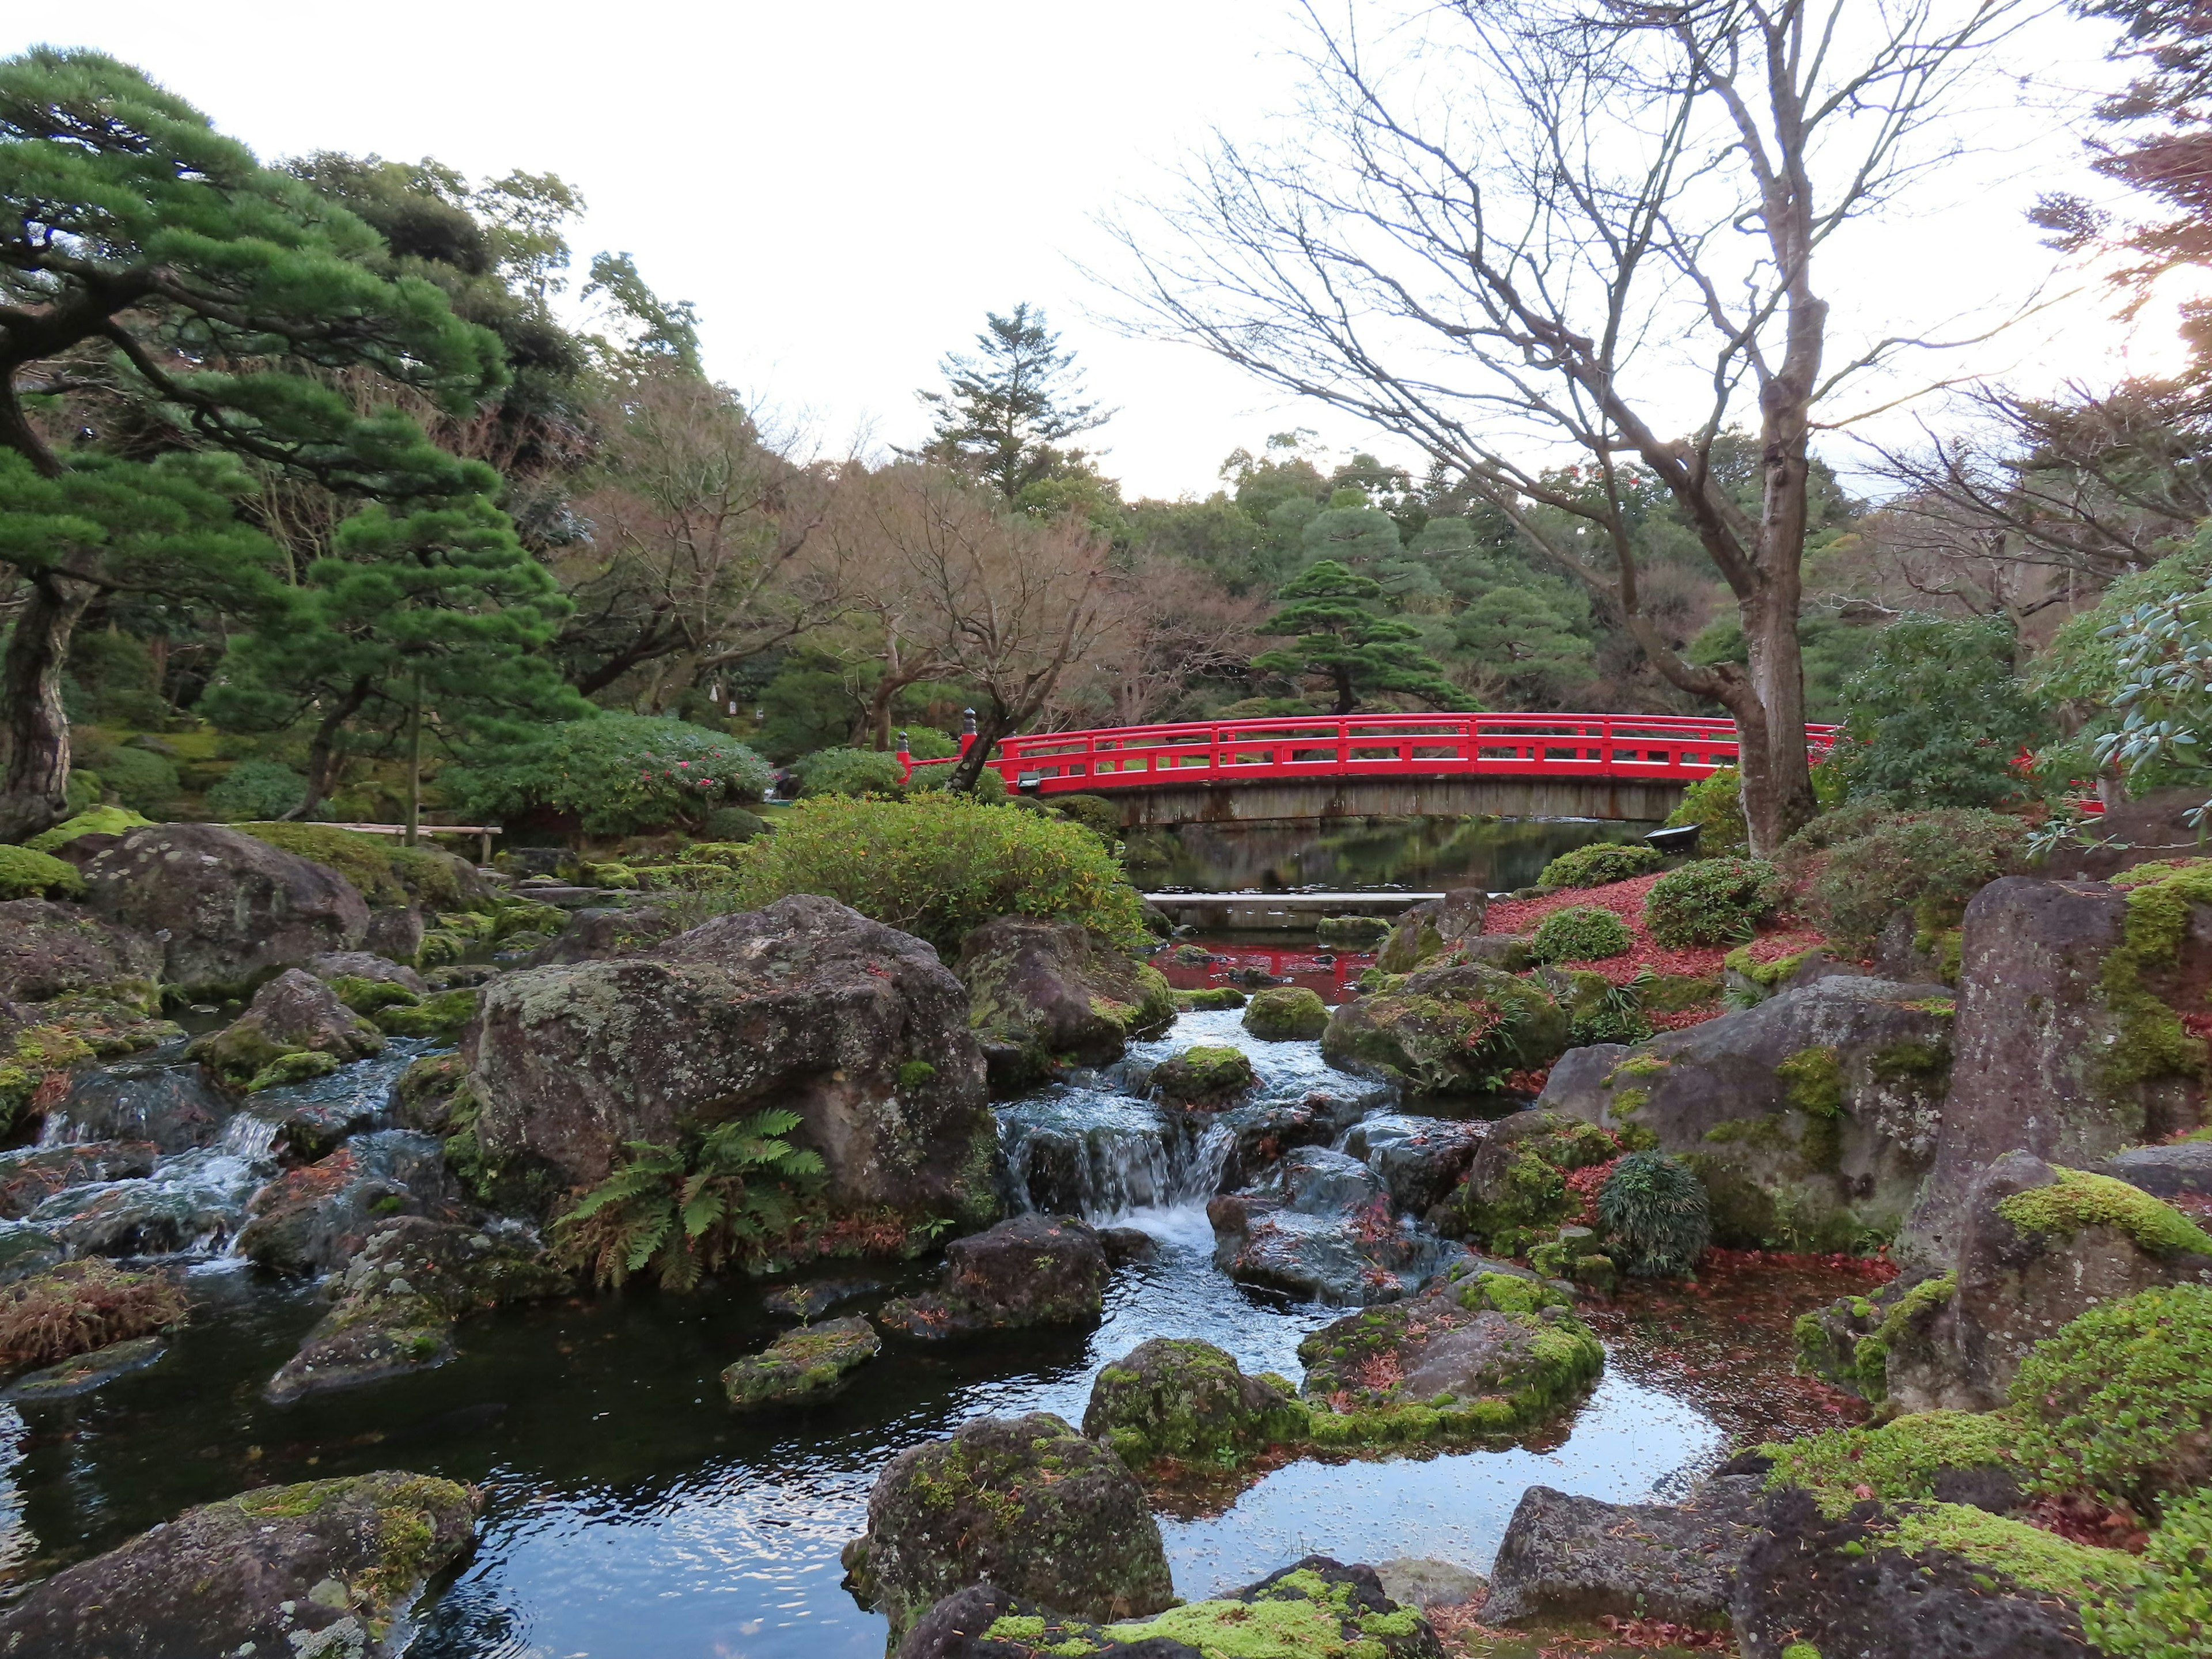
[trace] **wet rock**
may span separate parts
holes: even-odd
[[[210,1080],[201,1066],[150,1060],[115,1063],[76,1073],[64,1098],[47,1114],[46,1138],[80,1141],[133,1140],[151,1142],[161,1153],[170,1154],[212,1145],[232,1110],[232,1101]]]
[[[1459,1606],[1486,1595],[1489,1582],[1484,1576],[1452,1563],[1431,1559],[1401,1558],[1375,1563],[1374,1571],[1385,1595],[1400,1605],[1424,1608],[1438,1606]]]
[[[1954,1256],[1960,1208],[1978,1170],[2014,1149],[2070,1168],[2092,1169],[2127,1146],[2159,1142],[2202,1121],[2203,1045],[2186,1037],[2173,1006],[2203,1006],[2201,987],[2212,974],[2212,907],[2179,902],[2170,954],[2127,945],[2131,896],[2105,885],[2008,876],[1987,884],[1966,906],[1962,936],[1954,1063],[1933,1167],[1899,1249],[1906,1260],[1940,1272]]]
[[[0,1287],[0,1373],[46,1367],[122,1343],[167,1332],[185,1322],[188,1304],[175,1282],[165,1274],[124,1271],[104,1261],[90,1259],[64,1262]]]
[[[148,1016],[140,1004],[73,994],[43,1003],[0,1003],[0,1134],[25,1120],[36,1119],[65,1099],[94,1060],[112,1059],[167,1044],[184,1035],[175,1024]]]
[[[381,1053],[385,1038],[339,1000],[331,987],[301,969],[289,969],[270,980],[257,992],[245,1013],[222,1031],[196,1040],[185,1052],[232,1086],[255,1092],[335,1069],[336,1066]],[[331,1065],[307,1067],[283,1063],[302,1054],[327,1056]]]
[[[1308,1414],[1288,1381],[1276,1376],[1245,1376],[1232,1356],[1210,1343],[1194,1340],[1153,1339],[1104,1367],[1095,1381],[1082,1425],[1085,1436],[1108,1443],[1131,1469],[1140,1469],[1160,1457],[1191,1462],[1236,1462],[1275,1444],[1305,1439]]]
[[[362,940],[363,951],[380,957],[412,961],[419,960],[428,930],[422,913],[413,905],[399,907],[373,907]]]
[[[357,949],[368,929],[368,908],[359,892],[339,873],[221,825],[175,823],[134,830],[83,864],[87,906],[100,917],[157,939],[163,951],[162,979],[193,994],[241,994],[272,972],[323,952]]]
[[[1171,994],[1177,1012],[1215,1012],[1244,1007],[1249,1000],[1246,993],[1233,987],[1222,986],[1194,990],[1174,990]]]
[[[1076,1618],[1097,1621],[1147,1616],[1170,1607],[1174,1594],[1160,1534],[1140,1487],[1112,1450],[1084,1438],[1057,1416],[1036,1413],[1021,1418],[975,1419],[961,1425],[951,1437],[901,1451],[880,1474],[870,1495],[866,1535],[847,1547],[843,1559],[856,1596],[888,1618],[895,1641],[940,1598],[985,1580],[1015,1596],[1050,1601]]]
[[[415,969],[368,951],[325,952],[310,957],[301,965],[311,975],[332,984],[350,979],[373,984],[393,985],[420,996],[428,988],[424,978]]]
[[[471,1489],[444,1480],[390,1471],[259,1490],[192,1510],[117,1548],[46,1578],[0,1616],[0,1653],[174,1659],[254,1653],[301,1659],[390,1659],[410,1627],[404,1617],[426,1583],[468,1548],[480,1499]]]
[[[882,1342],[865,1318],[841,1318],[785,1334],[764,1350],[736,1361],[721,1372],[721,1382],[731,1406],[742,1411],[825,1401],[842,1392],[850,1382],[853,1372],[879,1352]]]
[[[88,994],[135,1003],[151,1012],[162,962],[161,948],[143,933],[101,920],[77,906],[27,897],[0,902],[0,1002],[41,1002],[64,996]]]
[[[395,1130],[358,1136],[314,1164],[291,1170],[253,1194],[234,1249],[264,1269],[289,1275],[315,1275],[343,1265],[362,1250],[372,1229],[397,1215],[424,1215],[459,1221],[458,1192],[444,1166],[441,1144],[429,1136]]]
[[[1395,1224],[1376,1206],[1351,1215],[1333,1210],[1316,1214],[1289,1207],[1279,1194],[1252,1192],[1221,1195],[1207,1206],[1216,1238],[1215,1263],[1240,1283],[1331,1305],[1358,1306],[1391,1301],[1410,1293],[1435,1275],[1448,1259],[1462,1252],[1437,1237]]]
[[[109,1142],[35,1147],[0,1154],[0,1218],[13,1220],[27,1217],[53,1195],[66,1188],[147,1176],[153,1172],[160,1150],[149,1142]]]
[[[270,1146],[289,1163],[314,1163],[332,1153],[351,1137],[377,1126],[385,1103],[362,1092],[342,1092],[325,1097],[278,1089],[253,1096],[226,1131],[236,1137],[246,1124],[267,1124]],[[313,1075],[299,1080],[313,1082]]]
[[[1688,1504],[1614,1504],[1534,1486],[1524,1493],[1498,1548],[1483,1617],[1490,1624],[1518,1625],[1540,1621],[1649,1618],[1709,1628],[1724,1621],[1758,1530],[1761,1482],[1750,1476],[1717,1476],[1705,1483]]]
[[[504,969],[489,963],[452,963],[431,969],[422,975],[427,988],[434,992],[467,988],[480,988],[500,977]]]
[[[1345,1154],[1365,1164],[1384,1184],[1394,1208],[1420,1216],[1449,1196],[1465,1177],[1485,1134],[1485,1124],[1384,1113],[1362,1121],[1346,1132],[1342,1143]]]
[[[1771,1495],[1735,1578],[1731,1607],[1746,1659],[1802,1659],[1802,1650],[1869,1659],[2094,1659],[2074,1607],[2063,1597],[2018,1582],[1999,1564],[1899,1534],[1899,1522],[1942,1515],[1942,1506],[1903,1506],[1893,1511],[1871,1502],[1855,1504],[1842,1516],[1826,1516],[1811,1492],[1794,1486]]]
[[[1486,965],[1433,967],[1413,974],[1390,988],[1336,1007],[1321,1039],[1324,1058],[1340,1069],[1389,1082],[1416,1096],[1498,1092],[1510,1072],[1548,1066],[1566,1043],[1568,1016],[1541,988]]]
[[[1328,1009],[1317,993],[1305,987],[1274,988],[1255,994],[1241,1016],[1243,1028],[1255,1037],[1268,1041],[1318,1041],[1328,1022]]]
[[[1086,1322],[1098,1318],[1110,1269],[1096,1231],[1082,1222],[1031,1214],[1015,1218],[950,1244],[944,1277],[937,1291],[888,1304],[878,1317],[888,1328],[922,1338],[937,1338],[986,1329]]]
[[[332,1285],[337,1304],[306,1337],[301,1350],[277,1371],[262,1393],[271,1404],[287,1405],[312,1394],[360,1385],[434,1366],[453,1356],[454,1327],[462,1319],[499,1304],[567,1294],[573,1286],[566,1275],[547,1265],[533,1240],[514,1231],[480,1230],[410,1216],[382,1223]]]
[[[964,937],[954,970],[969,993],[972,1026],[986,1055],[994,1092],[1012,1095],[1052,1077],[1067,1064],[1101,1066],[1121,1058],[1129,1040],[1157,1035],[1172,1024],[1176,1012],[1171,988],[1159,970],[1133,960],[1106,938],[1078,924],[1007,915],[985,923]]]
[[[1827,978],[1680,1031],[1665,1033],[1628,1049],[1575,1050],[1553,1068],[1538,1106],[1613,1129],[1653,1137],[1649,1144],[1691,1164],[1710,1194],[1716,1243],[1840,1251],[1893,1237],[1904,1224],[1934,1158],[1951,1063],[1952,994],[1943,988],[1865,978]]]
[[[163,1358],[168,1345],[160,1336],[147,1336],[121,1341],[14,1379],[0,1394],[0,1403],[33,1403],[81,1396],[118,1378],[150,1367]]]
[[[1200,1045],[1183,1050],[1160,1062],[1151,1073],[1151,1086],[1164,1102],[1201,1110],[1219,1110],[1254,1086],[1255,1079],[1250,1060],[1242,1050],[1227,1046]]]
[[[616,958],[643,952],[678,935],[682,930],[681,920],[672,912],[662,907],[642,905],[634,908],[592,907],[574,910],[554,939],[533,951],[529,965],[538,967]]]
[[[1463,888],[1449,891],[1444,897],[1413,907],[1403,914],[1377,956],[1376,968],[1384,974],[1410,974],[1429,963],[1480,938],[1486,923],[1490,896],[1480,889]]]
[[[1033,1659],[1041,1651],[1080,1653],[1087,1659],[1206,1659],[1200,1650],[1184,1644],[1150,1637],[1133,1643],[1121,1642],[1097,1625],[1067,1619],[1038,1605],[1016,1598],[988,1582],[973,1585],[941,1599],[915,1623],[896,1649],[891,1659]]]
[[[967,994],[928,945],[823,897],[796,895],[757,912],[722,915],[641,956],[515,972],[490,985],[464,1043],[475,1115],[472,1152],[490,1185],[532,1183],[539,1200],[605,1180],[625,1141],[672,1142],[680,1126],[716,1122],[774,1104],[801,1114],[796,1140],[819,1152],[827,1165],[826,1202],[832,1210],[891,1208],[907,1218],[945,1217],[973,1224],[994,1211],[995,1126],[987,1102],[982,1056],[969,1030]]]
[[[842,1279],[817,1280],[783,1286],[765,1294],[762,1304],[768,1311],[805,1322],[838,1304],[880,1291],[882,1284],[872,1279]]]
[[[1152,1236],[1137,1226],[1101,1227],[1096,1231],[1110,1267],[1117,1268],[1133,1262],[1149,1260],[1157,1254],[1158,1243]]]
[[[50,1232],[25,1226],[0,1230],[0,1286],[9,1285],[46,1271],[62,1263],[67,1257],[67,1248]]]
[[[1308,1215],[1351,1217],[1376,1212],[1387,1194],[1379,1176],[1361,1159],[1328,1148],[1310,1146],[1296,1149],[1283,1157],[1255,1190],[1259,1195],[1277,1200],[1288,1210]]]
[[[1212,1121],[1233,1136],[1219,1182],[1226,1188],[1246,1187],[1261,1179],[1285,1152],[1301,1146],[1329,1145],[1369,1109],[1367,1100],[1314,1091],[1296,1103],[1263,1100],[1224,1111]]]
[[[1477,1270],[1436,1284],[1419,1297],[1348,1316],[1305,1337],[1297,1352],[1308,1368],[1300,1394],[1315,1408],[1310,1429],[1317,1443],[1335,1444],[1513,1431],[1552,1416],[1575,1402],[1603,1366],[1603,1346],[1571,1314],[1571,1298],[1543,1284],[1519,1275]]]

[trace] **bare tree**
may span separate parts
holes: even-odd
[[[693,375],[672,372],[642,374],[620,387],[603,417],[600,481],[574,504],[583,533],[549,558],[577,608],[559,644],[578,690],[592,695],[641,672],[639,700],[657,711],[684,688],[721,668],[784,644],[837,614],[842,598],[834,561],[823,557],[817,539],[836,482],[832,469],[797,465],[765,442],[732,393]]]
[[[1510,516],[1530,541],[1602,596],[1668,682],[1729,709],[1741,735],[1744,806],[1755,851],[1770,852],[1812,812],[1798,626],[1812,432],[1835,422],[1838,394],[1921,340],[1869,337],[1833,356],[1816,258],[1844,226],[1885,204],[1952,151],[1943,126],[1987,51],[2036,8],[2026,0],[1449,0],[1390,31],[1390,62],[1378,61],[1349,21],[1333,27],[1306,1],[1315,34],[1306,128],[1283,154],[1259,154],[1220,140],[1159,215],[1170,235],[1117,226],[1139,274],[1119,284],[1151,319],[1292,392],[1323,400],[1407,438]],[[1692,665],[1652,625],[1622,501],[1630,463],[1660,479],[1735,596],[1747,644],[1747,665]],[[1741,496],[1714,474],[1715,440],[1754,410],[1759,463],[1756,489]],[[1594,526],[1598,556],[1587,562],[1534,520],[1540,505]],[[1554,482],[1563,447],[1600,489],[1563,489]],[[1685,432],[1663,410],[1697,408]]]
[[[1036,718],[1072,665],[1108,647],[1125,624],[1108,598],[1108,544],[1075,515],[1044,522],[1011,513],[988,491],[937,469],[904,464],[878,474],[875,517],[890,579],[910,597],[915,635],[939,655],[942,671],[975,685],[981,698],[977,740],[955,771],[952,787],[971,789],[996,741]]]
[[[1047,714],[1058,725],[1089,724],[1138,725],[1158,720],[1196,680],[1239,678],[1249,672],[1251,657],[1262,647],[1256,630],[1273,607],[1261,595],[1232,595],[1211,574],[1172,555],[1146,550],[1112,570],[1104,599],[1116,625],[1064,682]]]

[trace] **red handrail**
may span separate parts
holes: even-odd
[[[1737,759],[1737,727],[1729,720],[1688,716],[1523,714],[1387,714],[1180,723],[1013,736],[1001,740],[989,764],[1012,786],[1050,793],[1311,778],[1473,775],[1692,782]],[[1808,748],[1822,752],[1833,744],[1838,727],[1808,724]],[[955,763],[951,760],[905,763],[907,777],[923,767]],[[975,739],[962,738],[963,755]]]

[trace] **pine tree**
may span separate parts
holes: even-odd
[[[216,577],[238,578],[237,605],[262,600],[222,489],[180,491],[148,463],[102,458],[100,430],[126,434],[134,455],[189,447],[224,451],[347,494],[421,506],[489,495],[499,481],[490,469],[442,453],[396,409],[362,411],[334,381],[338,372],[363,369],[459,414],[499,390],[506,373],[496,337],[454,317],[441,290],[419,277],[376,272],[385,245],[362,221],[213,131],[205,117],[129,67],[98,52],[40,47],[0,63],[0,453],[10,457],[0,514],[25,517],[0,531],[0,550],[26,590],[0,668],[0,841],[24,838],[62,817],[70,749],[60,684],[73,628],[101,593],[204,590]],[[64,500],[70,505],[69,534],[42,538],[30,525]],[[59,484],[59,495],[31,489],[30,478]],[[166,539],[146,526],[166,515]]]
[[[1316,676],[1328,678],[1335,691],[1335,714],[1352,714],[1364,696],[1382,691],[1413,695],[1444,709],[1463,707],[1462,694],[1444,678],[1442,666],[1419,649],[1419,630],[1409,623],[1375,615],[1367,606],[1382,597],[1381,584],[1332,560],[1322,560],[1279,590],[1278,598],[1288,602],[1259,632],[1297,636],[1292,645],[1255,657],[1253,667],[1291,677]]]
[[[1006,316],[987,313],[987,330],[976,337],[979,356],[949,355],[941,363],[948,387],[918,394],[934,410],[935,429],[919,458],[943,463],[989,481],[1009,505],[1018,505],[1025,490],[1049,480],[1088,471],[1084,451],[1057,448],[1065,440],[1103,426],[1115,412],[1080,401],[1081,377],[1072,352],[1062,352],[1042,313],[1024,302]]]

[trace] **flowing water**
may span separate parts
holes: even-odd
[[[1003,1112],[1009,1168],[1030,1179],[1051,1163],[1085,1213],[1152,1233],[1156,1254],[1116,1273],[1095,1331],[1028,1331],[938,1346],[896,1342],[840,1399],[799,1413],[739,1419],[722,1403],[717,1372],[781,1330],[750,1284],[678,1298],[641,1290],[495,1314],[461,1328],[459,1358],[433,1371],[274,1409],[258,1394],[322,1307],[311,1289],[266,1280],[223,1251],[218,1227],[188,1241],[195,1316],[161,1363],[77,1399],[0,1408],[0,1582],[26,1583],[200,1504],[258,1485],[398,1467],[480,1483],[488,1500],[475,1557],[423,1607],[413,1654],[440,1659],[878,1659],[885,1628],[840,1588],[839,1547],[861,1529],[870,1483],[891,1454],[975,1415],[1049,1410],[1078,1422],[1099,1368],[1152,1335],[1204,1337],[1250,1368],[1297,1375],[1297,1340],[1343,1311],[1244,1291],[1217,1269],[1204,1209],[1232,1135],[1222,1123],[1192,1128],[1136,1094],[1151,1064],[1194,1041],[1238,1042],[1254,1055],[1263,1107],[1326,1093],[1370,1130],[1340,1146],[1387,1147],[1406,1127],[1386,1094],[1325,1066],[1314,1043],[1257,1044],[1221,1013],[1190,1016],[1113,1071],[1038,1092]],[[1614,1500],[1676,1492],[1724,1451],[1723,1413],[1662,1364],[1615,1364],[1573,1418],[1521,1446],[1394,1458],[1295,1461],[1217,1500],[1164,1503],[1161,1523],[1179,1593],[1194,1598],[1250,1580],[1316,1549],[1351,1560],[1425,1554],[1486,1568],[1522,1490],[1537,1482]],[[263,1131],[294,1109],[346,1112],[383,1091],[418,1044],[255,1106],[253,1127],[165,1158],[152,1185],[190,1186],[202,1211],[218,1212],[271,1165]],[[1731,1342],[1761,1344],[1786,1370],[1788,1307]],[[895,1272],[860,1310],[933,1277],[920,1267]],[[1798,1306],[1836,1293],[1808,1282]]]

